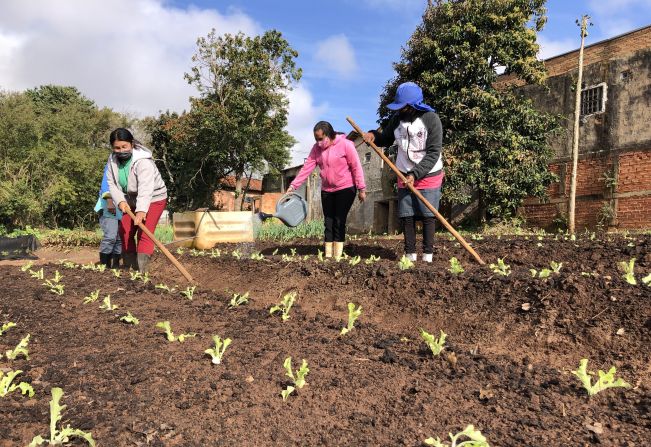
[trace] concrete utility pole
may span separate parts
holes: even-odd
[[[587,36],[587,27],[592,24],[588,22],[590,17],[586,15],[582,15],[581,23],[578,19],[576,22],[581,28],[581,43],[579,53],[578,76],[576,87],[575,118],[574,123],[573,148],[572,160],[573,166],[571,179],[569,203],[569,212],[568,229],[571,234],[575,233],[576,190],[579,149],[579,132],[581,109],[582,83],[584,43]]]

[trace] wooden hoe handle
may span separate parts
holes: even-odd
[[[406,178],[384,153],[384,152],[372,142],[368,143],[384,161],[410,189],[413,194],[417,196],[420,201],[428,208],[445,227],[461,244],[481,265],[485,265],[485,263],[477,253],[465,240],[429,202],[425,198],[413,185],[406,182]],[[364,133],[350,117],[346,117],[347,120],[358,134],[363,138]]]
[[[185,277],[187,281],[193,284],[197,284],[189,273],[183,266],[172,254],[154,235],[143,223],[140,223],[139,226],[142,231],[149,237],[152,239],[155,244],[171,262],[181,273]],[[131,209],[127,207],[126,212],[131,218],[135,222],[136,218]]]

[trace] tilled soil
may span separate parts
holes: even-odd
[[[373,265],[316,261],[318,242],[222,246],[219,258],[186,253],[179,257],[200,284],[191,301],[180,295],[153,288],[156,283],[185,286],[180,275],[158,254],[153,265],[152,283],[131,280],[125,271],[122,276],[46,264],[46,279],[61,271],[66,292],[60,298],[16,266],[0,266],[0,324],[11,320],[18,324],[0,338],[0,353],[13,347],[29,332],[29,359],[0,360],[1,370],[22,369],[21,380],[32,383],[37,395],[30,399],[15,392],[0,400],[0,446],[25,446],[37,434],[48,435],[50,388],[57,386],[64,389],[65,424],[91,432],[100,446],[319,446],[420,446],[428,436],[444,438],[471,423],[487,437],[491,446],[643,446],[651,439],[651,288],[640,281],[651,272],[651,237],[565,240],[528,238],[489,238],[471,243],[489,263],[503,256],[513,273],[505,278],[473,262],[454,241],[438,240],[434,263],[399,271],[400,240],[363,239],[349,243],[348,254],[383,258]],[[571,372],[582,358],[589,358],[589,370],[617,368],[617,375],[632,384],[632,389],[608,389],[590,399]],[[283,360],[291,355],[296,370],[304,358],[310,367],[306,386],[283,401],[279,392],[290,383],[284,375]],[[449,334],[443,354],[435,358],[418,336],[421,327],[436,335],[442,330]],[[212,346],[212,334],[233,339],[221,365],[214,365],[203,351]],[[289,290],[298,292],[298,300],[286,322],[268,311]],[[347,321],[347,302],[362,304],[363,312],[354,329],[344,337],[338,334]],[[183,343],[168,342],[156,323],[168,319],[174,332],[199,334]],[[616,263],[635,257],[638,286],[625,283]],[[548,267],[550,261],[564,262],[560,273],[545,280],[532,277],[528,269]],[[250,292],[250,303],[230,310],[228,302],[233,293]],[[448,271],[450,256],[459,257],[466,271],[458,276]],[[99,310],[100,300],[109,292],[117,311]],[[141,321],[131,326],[118,320],[129,311]],[[83,304],[83,298],[100,288],[99,302]],[[255,251],[266,255],[260,262],[249,258]],[[294,261],[281,259],[295,248]]]

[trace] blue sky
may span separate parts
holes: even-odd
[[[136,116],[142,116],[168,109],[180,111],[187,106],[187,98],[195,92],[182,78],[189,68],[197,37],[207,34],[213,27],[222,33],[241,31],[252,34],[273,28],[278,29],[299,53],[298,63],[304,70],[303,79],[290,95],[290,121],[288,129],[300,142],[293,150],[293,163],[301,162],[312,144],[311,128],[316,121],[323,119],[332,122],[336,129],[347,132],[351,129],[344,118],[350,114],[364,129],[375,125],[379,95],[386,82],[393,76],[392,63],[399,59],[401,49],[419,22],[427,0],[286,0],[282,1],[250,0],[93,0],[77,1],[3,0],[0,10],[0,89],[20,90],[48,83],[74,85],[96,102]],[[548,25],[539,37],[543,58],[578,48],[578,29],[574,21],[584,13],[591,15],[594,23],[588,38],[588,44],[651,24],[651,0],[548,0]]]

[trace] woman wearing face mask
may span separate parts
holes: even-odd
[[[148,272],[149,261],[154,249],[154,243],[148,236],[139,229],[138,224],[143,223],[153,233],[160,217],[166,206],[167,200],[167,189],[155,164],[150,151],[136,141],[129,130],[123,128],[119,128],[110,133],[110,142],[112,149],[108,162],[107,178],[111,197],[123,214],[119,227],[122,244],[123,261],[126,268],[138,269],[143,273]],[[128,208],[135,212],[135,222],[126,212]]]
[[[438,210],[441,194],[441,188],[444,176],[442,153],[442,124],[433,108],[423,102],[423,93],[419,86],[412,82],[402,83],[398,88],[393,102],[386,107],[397,112],[389,120],[382,132],[370,131],[364,135],[364,139],[381,147],[389,147],[396,141],[398,149],[396,165],[406,178],[407,182],[412,185]],[[404,226],[405,254],[411,261],[416,261],[416,239],[415,220],[422,219],[423,224],[423,261],[432,263],[435,223],[435,216],[411,191],[399,178],[398,183],[399,216]]]
[[[330,123],[323,121],[316,124],[313,130],[316,143],[312,148],[302,168],[286,192],[291,193],[300,187],[317,165],[320,169],[321,185],[321,196],[325,228],[325,257],[334,257],[342,257],[345,239],[346,219],[356,195],[360,201],[364,201],[366,197],[364,176],[362,167],[354,143],[346,138],[343,134],[336,133]]]

